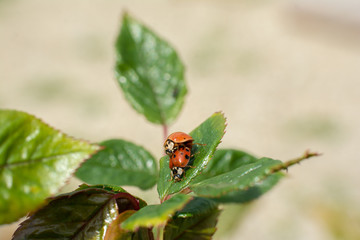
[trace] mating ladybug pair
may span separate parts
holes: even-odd
[[[185,173],[185,168],[191,167],[188,165],[191,157],[191,151],[193,144],[193,138],[189,135],[185,133],[181,132],[176,132],[171,134],[170,134],[164,144],[165,153],[170,156],[169,167],[171,170],[171,179],[175,179],[175,182],[180,181],[184,177]]]

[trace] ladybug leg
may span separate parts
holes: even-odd
[[[200,151],[198,151],[192,154],[191,154],[190,158],[191,156],[191,158],[200,153]]]
[[[173,175],[172,168],[170,172],[171,178],[167,181],[172,181],[173,179]]]

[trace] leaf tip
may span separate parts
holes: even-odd
[[[226,129],[228,124],[227,119],[227,117],[226,117],[224,112],[221,110],[216,112],[215,111],[214,115],[218,115],[221,116],[223,123],[224,128],[223,130],[224,134],[226,133]]]

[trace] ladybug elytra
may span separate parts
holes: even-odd
[[[182,145],[190,149],[191,150],[193,143],[194,139],[189,135],[185,133],[181,132],[174,132],[168,136],[164,144],[165,152],[165,153],[171,157],[174,152],[178,149],[180,145]]]
[[[183,177],[185,173],[185,168],[189,166],[188,165],[191,155],[191,150],[187,147],[183,145],[180,145],[173,153],[170,158],[169,163],[169,167],[171,170],[171,179],[175,179],[175,182],[180,181]]]

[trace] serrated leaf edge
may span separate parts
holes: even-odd
[[[287,162],[282,162],[278,164],[273,166],[266,171],[265,172],[261,177],[257,177],[253,183],[245,187],[241,188],[236,188],[230,189],[226,191],[222,191],[222,192],[216,195],[199,195],[202,197],[217,198],[221,197],[226,194],[238,191],[245,191],[251,188],[265,180],[265,179],[271,175],[281,171],[286,170],[287,171],[289,167],[299,163],[304,160],[311,158],[311,157],[320,156],[321,154],[309,152],[310,151],[306,151],[303,156],[300,157],[293,160],[285,161]],[[198,182],[199,183],[197,183],[191,186],[197,185],[196,184],[200,184],[202,182]],[[192,190],[190,185],[189,188]],[[221,174],[222,175],[217,175],[219,176],[223,175]],[[222,173],[225,174],[227,173]]]

